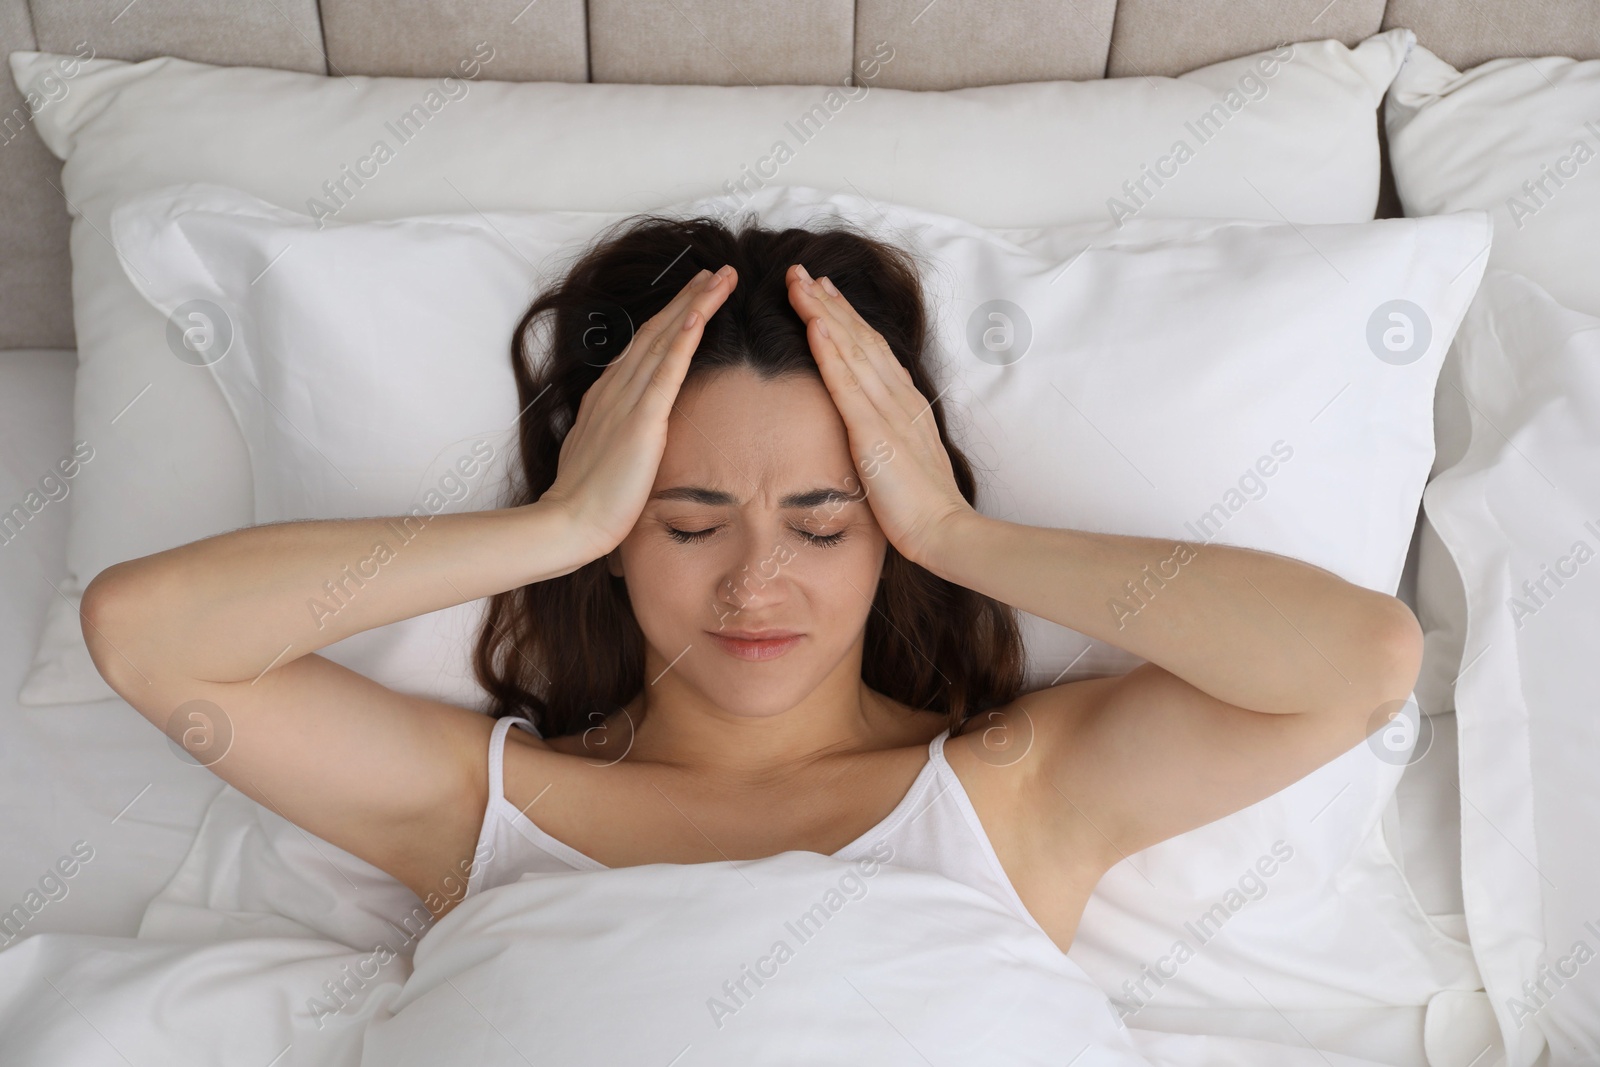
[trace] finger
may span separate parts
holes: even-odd
[[[668,317],[660,332],[649,342],[629,381],[626,394],[636,405],[652,386],[663,392],[669,403],[676,395],[692,357],[703,336],[705,324],[732,292],[736,283],[736,270],[730,265],[724,265],[717,274],[707,279],[677,314]]]
[[[705,293],[719,277],[708,270],[702,270],[693,277],[667,304],[640,327],[615,362],[618,366],[617,387],[624,392],[628,392],[628,386],[637,384],[642,365],[650,362],[649,355],[664,335],[669,341],[698,296]]]
[[[705,323],[732,291],[736,282],[734,267],[725,265],[714,274],[708,273],[696,287],[686,287],[686,300],[679,306],[666,308],[655,320],[651,336],[643,340],[643,346],[629,380],[630,391],[636,398],[662,370],[669,358],[675,354],[687,357],[697,348],[702,336]]]
[[[885,413],[897,412],[914,418],[928,403],[915,388],[909,374],[879,333],[867,323],[842,294],[828,292],[825,281],[811,279],[801,264],[792,269],[791,301],[803,317],[809,318],[820,314],[828,324],[835,350],[847,361],[866,392]]]
[[[642,385],[632,398],[637,411],[653,411],[663,407],[670,410],[676,399],[695,351],[703,334],[705,316],[696,310],[689,310],[674,333],[672,341],[655,361],[654,370],[639,375]]]
[[[927,405],[926,400],[914,386],[908,369],[902,364],[881,334],[864,319],[850,301],[839,292],[827,276],[817,280],[824,293],[818,297],[829,310],[843,317],[852,326],[855,338],[866,348],[892,393],[903,403],[918,411]]]
[[[826,276],[812,280],[802,265],[797,265],[798,271],[803,274],[801,294],[813,300],[835,320],[846,327],[854,341],[862,344],[867,354],[887,379],[905,374],[905,370],[879,332],[861,316],[859,312]]]
[[[860,377],[838,350],[832,330],[821,315],[814,315],[807,322],[808,340],[825,383],[851,434],[852,440],[859,444],[856,435],[871,441],[894,436],[883,409],[867,392]]]
[[[581,399],[568,436],[587,425],[596,409],[618,407],[632,411],[644,386],[639,384],[638,371],[641,364],[647,361],[649,351],[655,340],[662,334],[664,325],[669,319],[680,323],[696,295],[705,292],[705,285],[713,276],[710,270],[701,270],[687,282],[673,298],[630,337],[622,352],[612,359]]]
[[[827,293],[820,284],[811,278],[802,265],[797,264],[791,270],[790,300],[802,316],[808,320],[820,318],[827,326],[814,332],[825,339],[820,348],[823,354],[844,361],[858,388],[887,414],[898,406],[884,382],[882,373],[867,347],[857,337],[855,325],[837,306],[830,306]]]

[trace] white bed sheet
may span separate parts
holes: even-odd
[[[210,773],[179,758],[165,739],[122,700],[28,708],[16,702],[47,606],[65,572],[64,547],[69,496],[44,508],[15,540],[0,547],[0,800],[9,817],[0,828],[0,909],[9,910],[39,892],[42,879],[81,842],[94,852],[65,883],[66,892],[29,915],[20,934],[63,933],[135,936],[150,900],[166,885],[187,855],[206,811],[223,787]],[[1452,716],[1438,716],[1434,750],[1405,774],[1385,824],[1386,835],[1426,912],[1450,933],[1460,937],[1459,815]],[[73,353],[27,350],[0,353],[0,502],[9,507],[72,447]],[[1429,1067],[1422,1049],[1423,1008],[1350,1012],[1348,1033],[1365,1035],[1344,1049],[1382,1056],[1388,1062]],[[1285,1019],[1268,1011],[1259,1018],[1148,1018],[1140,1022],[1153,1030],[1239,1034],[1293,1042],[1291,1034],[1345,1029],[1339,1020]],[[0,930],[0,950],[18,941]]]
[[[0,914],[26,902],[31,891],[46,902],[21,925],[21,936],[50,931],[133,936],[149,901],[165,885],[187,852],[206,809],[222,786],[207,770],[178,760],[160,733],[122,700],[43,707],[22,706],[15,699],[33,655],[44,612],[65,572],[67,497],[47,504],[11,542],[0,544],[0,812]],[[16,350],[0,352],[0,506],[9,508],[71,449],[75,355],[69,351]],[[81,841],[94,852],[49,900],[39,883]],[[0,926],[0,949],[12,942]]]

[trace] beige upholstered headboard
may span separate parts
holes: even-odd
[[[489,39],[496,46],[496,77],[513,80],[728,84],[844,84],[877,41],[893,44],[896,62],[882,69],[878,87],[933,90],[1025,81],[1173,75],[1286,42],[1335,38],[1351,45],[1383,29],[1411,27],[1422,44],[1459,68],[1504,56],[1600,57],[1600,2],[1586,0],[906,0],[320,0],[0,0],[0,53],[23,50],[71,53],[86,41],[98,57],[137,60],[165,54],[213,64],[262,66],[336,75],[442,76],[473,43]],[[68,218],[60,190],[60,163],[42,147],[7,72],[0,90],[0,348],[74,348],[69,279]],[[1387,174],[1379,216],[1398,214]]]

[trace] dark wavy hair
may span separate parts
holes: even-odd
[[[868,323],[881,334],[925,398],[938,395],[925,366],[929,333],[917,260],[907,251],[855,231],[842,219],[821,220],[816,229],[760,227],[747,216],[731,228],[716,218],[635,214],[608,227],[573,263],[559,284],[539,294],[518,323],[510,346],[519,398],[521,472],[513,475],[506,507],[537,501],[556,479],[559,451],[585,393],[631,338],[633,329],[657,313],[698,271],[733,264],[738,285],[707,323],[684,382],[723,368],[746,367],[765,381],[789,375],[820,375],[783,280],[788,266],[800,262],[814,277],[828,276]],[[633,699],[644,685],[645,644],[622,578],[609,574],[604,556],[564,575],[493,595],[474,652],[474,671],[491,698],[492,716],[525,715],[549,738],[592,727]],[[1024,653],[1014,608],[937,576],[900,555],[890,542],[865,632],[861,677],[870,688],[913,708],[944,714],[952,737],[968,718],[1013,700],[1023,685]],[[975,481],[967,458],[950,440],[939,400],[930,409],[964,499],[974,503]],[[550,327],[543,360],[534,358],[530,336],[541,324]]]

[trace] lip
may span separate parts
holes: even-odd
[[[776,658],[785,654],[797,644],[804,635],[780,630],[756,631],[753,637],[737,632],[725,633],[707,632],[723,650],[740,659],[758,661]]]

